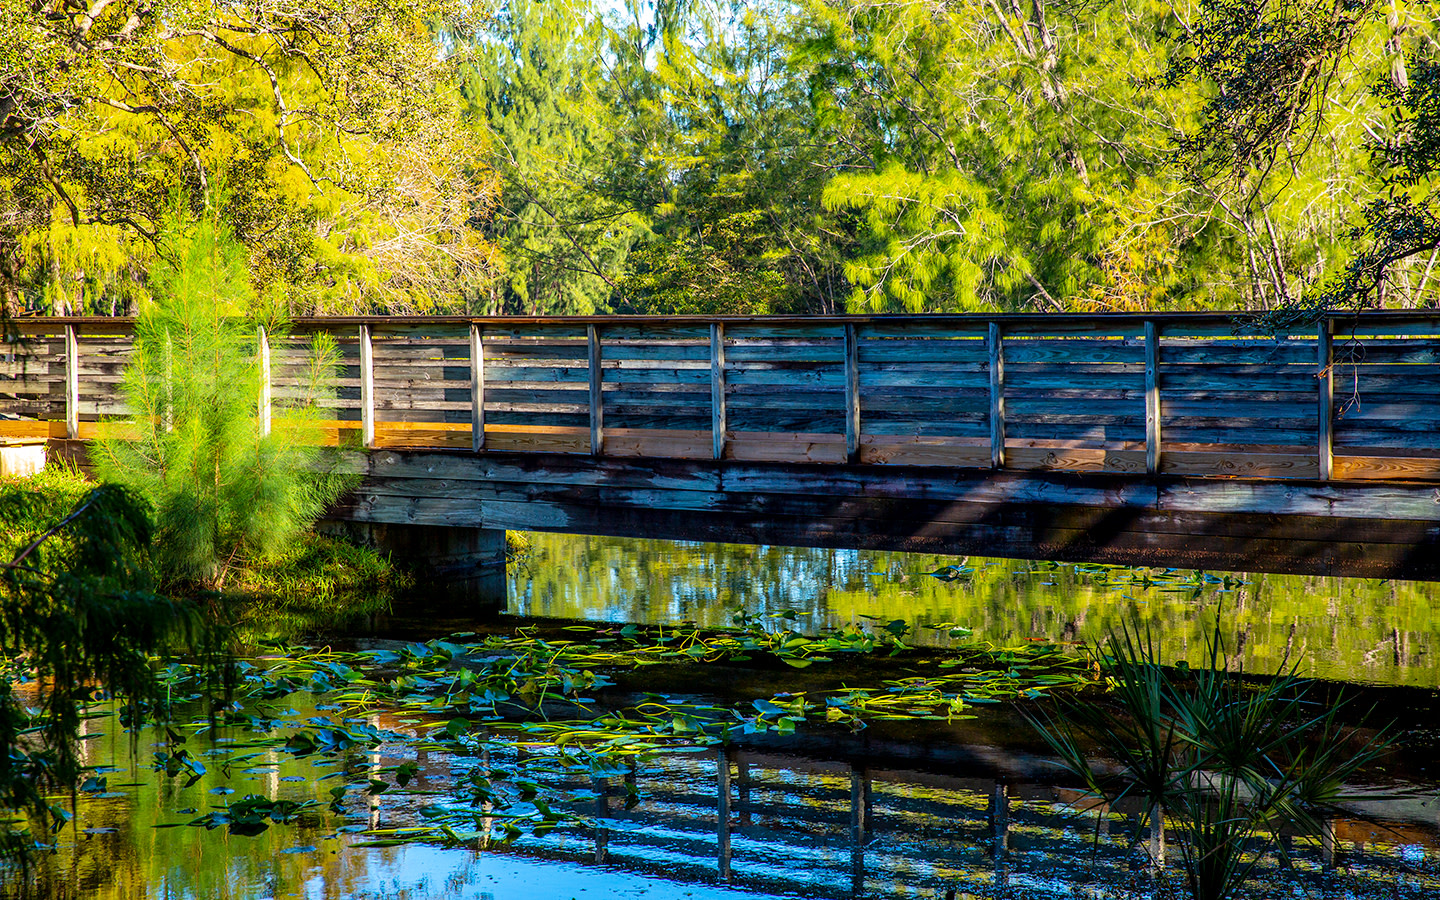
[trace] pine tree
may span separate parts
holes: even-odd
[[[170,581],[221,590],[232,566],[275,553],[313,522],[344,486],[339,479],[323,474],[320,448],[306,436],[302,411],[277,419],[271,434],[262,433],[257,412],[259,373],[255,358],[255,326],[244,317],[256,304],[247,276],[246,251],[224,226],[209,218],[176,235],[149,274],[155,299],[141,310],[123,392],[132,414],[128,422],[116,424],[97,446],[97,466],[103,479],[126,485],[154,505],[158,530],[157,556],[163,576]]]

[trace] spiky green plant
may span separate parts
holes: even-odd
[[[1314,699],[1313,683],[1296,676],[1293,664],[1268,679],[1248,679],[1228,668],[1218,623],[1208,643],[1205,669],[1161,666],[1151,633],[1126,626],[1093,652],[1113,688],[1108,699],[1061,698],[1053,715],[1037,715],[1031,720],[1070,772],[1094,795],[1113,804],[1132,797],[1142,801],[1141,829],[1174,835],[1190,893],[1198,900],[1221,900],[1235,896],[1258,862],[1268,853],[1286,853],[1278,835],[1283,827],[1316,834],[1322,827],[1320,816],[1343,799],[1344,784],[1365,766],[1375,761],[1391,743],[1385,731],[1355,748],[1340,717],[1346,702],[1324,703]],[[1095,763],[1096,752],[1119,766],[1104,769]],[[1164,844],[1152,840],[1152,856]]]
[[[313,522],[344,486],[338,478],[327,476],[318,443],[306,435],[303,415],[278,416],[270,433],[263,433],[258,416],[259,374],[255,351],[256,329],[245,317],[255,306],[244,247],[221,225],[206,219],[175,236],[150,275],[155,300],[141,309],[123,391],[132,416],[100,440],[94,455],[102,479],[127,485],[153,505],[158,525],[157,558],[166,581],[220,590],[234,566],[273,555]],[[315,372],[327,369],[323,360],[312,367]]]

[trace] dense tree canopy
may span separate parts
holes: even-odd
[[[506,0],[472,8],[462,0],[306,4],[0,0],[0,280],[11,304],[50,310],[122,311],[145,293],[155,228],[175,207],[216,209],[248,249],[257,293],[296,310],[484,311],[533,313],[1028,310],[1240,307],[1309,310],[1336,303],[1429,304],[1436,298],[1435,122],[1440,30],[1427,0],[929,0],[900,4],[879,0]]]
[[[0,222],[0,272],[13,304],[24,289],[40,290],[54,311],[112,312],[124,307],[167,217],[218,208],[249,248],[257,282],[281,285],[311,306],[430,306],[482,288],[492,261],[492,249],[466,226],[489,194],[483,143],[454,110],[455,61],[436,46],[435,29],[469,31],[472,16],[462,0],[320,0],[303,4],[114,0],[0,1],[0,195],[7,213]]]

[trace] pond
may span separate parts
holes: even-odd
[[[1085,675],[1048,649],[1055,642],[1094,640],[1133,614],[1152,625],[1168,658],[1197,661],[1215,609],[1223,609],[1247,670],[1272,671],[1289,654],[1307,674],[1361,684],[1401,719],[1407,742],[1320,835],[1288,835],[1289,866],[1262,868],[1253,896],[1433,897],[1440,894],[1440,817],[1430,765],[1434,711],[1432,586],[1162,572],[886,554],[682,544],[539,535],[512,568],[509,608],[501,623],[419,606],[261,654],[234,706],[217,721],[182,703],[172,729],[127,733],[112,716],[91,719],[83,749],[95,776],[80,793],[76,819],[11,896],[125,898],[727,898],[1160,897],[1140,849],[1140,809],[1095,806],[1045,762],[1042,742],[1004,699]],[[896,635],[908,645],[1014,647],[1008,674],[949,666],[947,653],[887,657]],[[708,665],[738,613],[755,634],[787,631],[768,657]],[[518,655],[530,660],[504,684],[542,710],[521,729],[500,720],[497,684],[462,674],[507,666]],[[790,633],[827,634],[858,622],[876,654],[850,656],[832,638],[827,663],[808,664],[817,645],[791,646]],[[732,740],[716,740],[704,727],[723,714]],[[576,698],[587,702],[591,725],[575,725]],[[609,666],[623,647],[645,663]],[[176,697],[195,688],[177,669]]]
[[[1167,660],[1200,664],[1217,613],[1223,614],[1229,645],[1247,671],[1274,673],[1290,659],[1304,676],[1362,683],[1440,688],[1440,584],[1264,574],[1204,573],[879,552],[669,542],[531,533],[529,553],[513,568],[509,610],[519,615],[599,621],[660,622],[693,621],[705,627],[726,627],[737,607],[755,615],[797,610],[801,629],[816,634],[864,616],[922,624],[956,622],[973,630],[973,638],[1003,644],[1015,641],[1098,641],[1127,621],[1151,626]],[[919,640],[944,646],[956,641],[938,632],[921,632]]]

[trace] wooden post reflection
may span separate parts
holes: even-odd
[[[1002,858],[1008,848],[1009,812],[1009,786],[1002,782],[996,781],[993,786],[989,822],[992,838],[992,855],[997,859]]]
[[[744,754],[737,751],[733,754],[736,765],[737,808],[740,827],[747,827],[752,824],[751,815],[751,791],[752,781],[749,762]]]
[[[480,845],[482,849],[488,847],[490,834],[494,824],[493,811],[493,802],[489,799],[484,799],[481,804],[480,832],[481,831]],[[481,774],[488,780],[491,776],[490,750],[488,746],[482,745],[480,754],[479,767]]]
[[[608,779],[597,777],[593,779],[593,786],[597,794],[595,802],[596,810],[596,823],[594,828],[595,860],[597,864],[605,864],[608,853],[608,847],[609,829],[602,824],[609,814],[609,784]]]
[[[1333,869],[1336,864],[1336,836],[1333,822],[1329,817],[1321,820],[1321,829],[1320,836],[1322,865],[1326,869]]]
[[[869,774],[864,768],[851,765],[851,834],[852,856],[852,894],[857,897],[863,895],[865,878],[865,848],[869,835],[872,806],[870,797],[872,784]]]
[[[1008,884],[1008,870],[1006,866],[1008,846],[1008,835],[1010,822],[1009,809],[1010,801],[1008,785],[997,780],[993,786],[990,809],[990,828],[992,836],[992,857],[995,875],[995,883],[997,890]]]
[[[730,762],[727,751],[721,749],[717,755],[717,809],[718,869],[721,880],[730,881],[732,877],[731,868],[731,842],[730,838],[731,786]]]
[[[1164,870],[1166,853],[1165,838],[1164,811],[1162,805],[1156,802],[1151,807],[1150,818],[1149,850],[1152,870],[1152,874],[1157,876]]]

